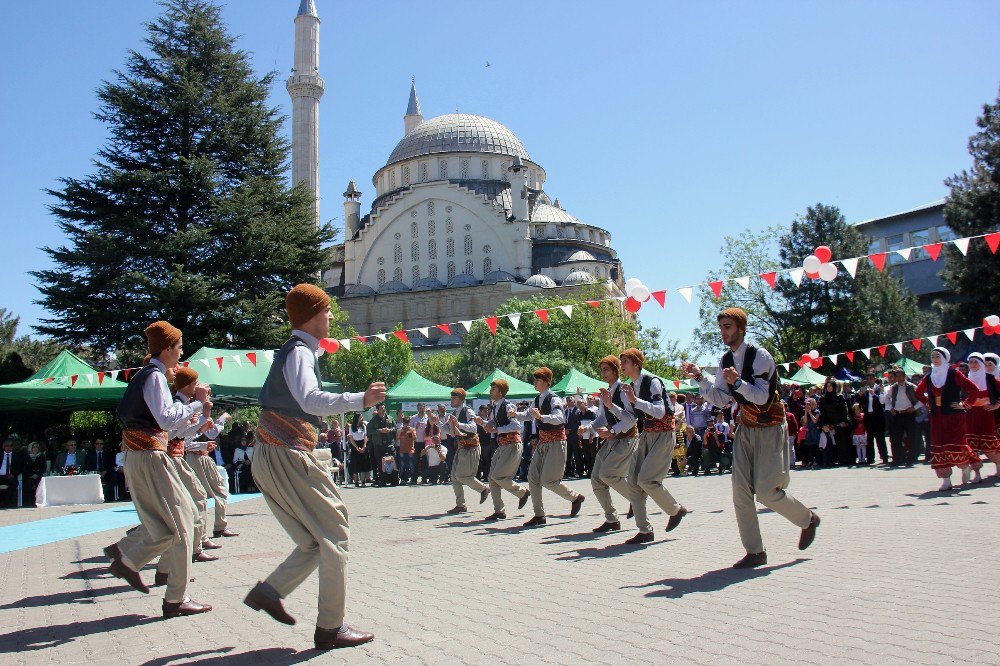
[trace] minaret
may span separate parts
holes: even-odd
[[[411,80],[411,87],[406,114],[404,117],[404,136],[420,125],[423,121],[421,110],[415,87],[415,78]]]
[[[324,81],[319,75],[319,30],[320,20],[313,0],[302,0],[295,20],[294,65],[286,86],[292,100],[292,184],[296,185],[304,181],[314,195],[314,220],[319,225],[319,186],[318,119],[319,103],[324,91]]]
[[[344,241],[351,240],[360,228],[360,209],[361,205],[360,201],[362,194],[357,188],[355,181],[352,179],[349,183],[347,189],[343,194],[344,198],[344,220],[345,228]]]

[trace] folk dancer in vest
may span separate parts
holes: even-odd
[[[965,406],[962,400],[962,391],[966,391],[968,400],[976,401],[982,396],[979,388],[964,375],[950,366],[950,351],[941,347],[935,347],[931,354],[931,370],[916,387],[917,395],[928,407],[931,435],[931,465],[938,478],[943,479],[939,491],[949,491],[953,486],[951,481],[952,467],[958,467],[962,472],[962,484],[969,483],[973,471],[982,467],[982,461],[969,445],[966,438]]]
[[[227,511],[228,489],[219,474],[213,454],[217,447],[216,439],[221,435],[231,415],[224,413],[216,419],[210,417],[210,410],[206,410],[198,433],[194,436],[185,439],[184,452],[184,459],[194,472],[207,496],[215,500],[213,538],[227,537],[235,537],[239,534],[228,529]]]
[[[515,418],[516,411],[513,405],[507,402],[506,397],[509,390],[508,381],[501,379],[496,379],[490,383],[490,418],[488,422],[477,416],[476,422],[495,438],[495,449],[488,474],[489,490],[493,500],[494,512],[484,520],[492,522],[506,518],[505,506],[502,495],[502,489],[507,491],[519,498],[518,509],[523,509],[530,496],[530,491],[514,481],[518,471],[523,451],[521,435],[522,424]]]
[[[591,476],[591,483],[594,493],[604,512],[604,522],[591,531],[598,533],[620,530],[621,524],[610,493],[612,488],[628,501],[631,490],[626,479],[632,464],[638,441],[636,419],[629,404],[625,399],[620,381],[620,361],[617,356],[609,355],[600,360],[599,365],[601,377],[609,386],[600,390],[600,403],[596,417],[591,425],[603,442],[596,454]]]
[[[975,454],[984,454],[996,467],[996,476],[1000,476],[1000,439],[997,435],[995,413],[1000,404],[1000,384],[987,368],[986,360],[983,354],[975,352],[968,356],[969,370],[968,378],[980,389],[981,395],[978,399],[966,401],[966,439]],[[979,469],[974,469],[971,481],[978,484],[981,480]]]
[[[211,605],[194,602],[186,594],[194,543],[194,519],[196,507],[177,470],[167,455],[168,433],[181,427],[190,419],[199,415],[208,397],[208,386],[196,385],[193,400],[186,405],[172,401],[166,374],[168,368],[175,368],[182,353],[182,332],[167,322],[159,320],[145,329],[149,355],[147,365],[133,376],[117,409],[117,416],[123,426],[123,446],[127,451],[124,462],[124,471],[142,527],[103,550],[113,560],[109,571],[142,593],[150,592],[139,574],[141,568],[158,556],[165,555],[169,574],[162,609],[164,618],[210,612]]]
[[[637,418],[641,429],[633,465],[628,476],[631,504],[639,533],[628,542],[643,543],[653,541],[653,527],[647,516],[646,499],[651,498],[669,517],[665,531],[670,532],[678,526],[688,510],[677,502],[664,486],[663,481],[670,472],[672,456],[675,444],[675,416],[666,410],[664,386],[659,379],[642,371],[645,356],[639,349],[631,348],[620,353],[622,370],[632,381],[631,385],[624,387],[625,396]]]
[[[296,544],[296,548],[265,581],[256,583],[244,600],[253,610],[264,610],[280,623],[295,624],[295,619],[287,613],[281,602],[315,570],[319,569],[318,615],[313,641],[317,649],[349,647],[372,641],[373,634],[356,631],[344,622],[349,541],[348,511],[327,468],[313,456],[322,417],[351,411],[359,412],[385,400],[385,383],[372,383],[365,393],[336,394],[323,391],[317,355],[320,339],[328,336],[332,319],[329,296],[315,285],[299,284],[286,296],[286,309],[292,328],[292,336],[276,353],[259,398],[261,410],[252,469],[253,479],[277,520]]]
[[[750,568],[767,564],[767,557],[761,537],[755,499],[802,529],[798,546],[803,551],[813,542],[820,517],[785,491],[790,481],[785,412],[780,397],[775,363],[768,351],[745,342],[747,315],[742,309],[733,307],[721,312],[717,318],[723,343],[730,347],[720,362],[720,371],[713,382],[705,377],[698,366],[689,362],[683,364],[684,373],[697,380],[702,396],[720,408],[735,400],[739,406],[739,424],[735,434],[732,474],[733,499],[738,528],[747,555],[732,566],[736,568]]]
[[[997,382],[994,386],[1000,386],[1000,355],[993,353],[987,353],[982,356],[984,356],[987,373],[993,377]],[[984,408],[988,411],[992,411],[994,415],[997,435],[1000,437],[1000,408],[1000,403],[993,402],[991,397],[991,404]],[[998,476],[1000,476],[1000,470],[998,470]]]
[[[540,393],[534,399],[531,407],[515,415],[518,420],[530,423],[534,447],[528,471],[528,481],[535,516],[523,525],[529,527],[547,524],[542,495],[542,487],[571,502],[570,518],[577,516],[582,506],[585,496],[572,490],[562,482],[566,463],[567,449],[562,400],[550,390],[553,378],[553,372],[548,367],[538,367],[533,374],[534,387]]]
[[[457,505],[446,513],[452,515],[469,511],[465,500],[464,485],[480,493],[480,504],[484,503],[490,494],[489,488],[476,477],[481,456],[481,451],[477,426],[470,409],[465,403],[466,391],[461,388],[453,388],[450,397],[452,411],[441,423],[442,433],[452,438],[457,449],[452,462],[451,477]]]

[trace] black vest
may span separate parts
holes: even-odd
[[[603,405],[603,401],[601,405],[607,423],[606,427],[610,430],[621,421],[614,415],[610,409]],[[612,396],[612,403],[620,408],[624,409],[624,405],[622,397],[621,384],[619,384]]]
[[[952,408],[951,403],[962,401],[962,392],[955,379],[955,368],[949,368],[944,386],[940,389],[941,393],[941,405],[937,406],[933,391],[934,386],[928,374],[927,379],[930,412],[934,414],[951,414],[964,413],[964,410]]]
[[[663,396],[662,392],[654,398],[652,393],[654,377],[645,373],[641,373],[637,388],[637,396],[639,400],[652,403],[659,402],[663,402]],[[645,418],[654,418],[647,414],[634,405],[633,410],[640,422]]]
[[[747,343],[741,374],[742,381],[752,383],[755,378],[753,374],[753,366],[757,353],[757,346]],[[769,379],[769,397],[767,403],[760,407],[766,407],[778,398],[778,379],[776,369]],[[733,351],[730,349],[723,355],[719,372],[728,367],[733,367],[734,363],[734,358]],[[735,390],[729,390],[734,400],[742,406],[750,402],[747,399]]]
[[[144,398],[143,390],[146,380],[161,370],[151,362],[143,368],[131,378],[125,391],[123,397],[116,410],[116,415],[123,427],[131,429],[150,429],[161,430]]]
[[[507,412],[508,404],[507,400],[504,398],[497,404],[494,419],[494,425],[499,428],[510,424],[511,420]]]
[[[551,412],[551,408],[553,395],[550,391],[545,400],[540,402],[540,395],[534,399],[534,404],[540,411],[542,415],[549,415]],[[538,430],[554,431],[564,429],[564,424],[551,424],[538,420],[537,425]]]
[[[302,339],[293,336],[276,352],[267,378],[259,395],[259,402],[261,407],[307,421],[318,427],[322,422],[322,417],[304,412],[291,394],[283,373],[285,362],[292,349],[296,347],[301,347],[305,349],[311,354],[313,353]],[[318,384],[321,390],[323,385],[318,362],[314,362],[313,366]]]

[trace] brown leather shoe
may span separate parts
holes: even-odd
[[[500,520],[506,519],[506,513],[501,511],[502,512],[497,512],[492,514],[484,519],[485,521],[490,522],[494,522]]]
[[[570,517],[576,517],[579,513],[583,503],[585,499],[585,496],[581,494],[572,502],[571,509]]]
[[[467,507],[461,506],[456,506],[446,512],[446,515],[455,515],[468,512]]]
[[[488,487],[482,490],[480,496],[480,504],[483,504],[490,496],[490,491]]]
[[[156,571],[154,578],[154,584],[150,587],[158,587],[167,585],[169,574],[164,572]]]
[[[143,582],[139,573],[129,568],[119,559],[114,559],[109,568],[111,574],[126,581],[132,588],[145,594],[149,594],[149,588]]]
[[[267,613],[275,620],[288,625],[293,625],[297,622],[284,608],[280,597],[275,589],[265,582],[259,581],[244,598],[244,604],[256,611],[263,611]]]
[[[206,539],[202,543],[202,550],[222,549],[222,546],[211,541]]]
[[[239,536],[239,533],[233,532],[227,528],[221,531],[213,531],[213,538],[227,537],[226,538]]]
[[[202,604],[189,599],[182,602],[170,602],[164,601],[162,605],[163,618],[168,618],[206,613],[212,610],[212,606],[207,604]]]
[[[530,497],[530,490],[525,492],[525,493],[520,499],[518,505],[519,510],[524,508],[528,501]]]
[[[644,532],[639,532],[624,542],[625,545],[633,545],[649,543],[653,542],[655,538],[653,532],[643,533]]]
[[[108,557],[111,562],[121,559],[121,553],[117,542],[108,546],[103,549],[104,554]]]
[[[192,563],[205,562],[216,561],[220,558],[216,556],[209,555],[203,552],[199,552],[192,555]]]
[[[670,517],[667,524],[666,528],[666,532],[669,532],[676,528],[680,523],[684,516],[688,514],[688,511],[685,507],[681,506],[676,514]]]
[[[815,538],[816,529],[819,525],[821,521],[819,516],[815,512],[810,511],[811,517],[810,524],[802,530],[798,545],[799,550],[806,550]]]
[[[620,522],[616,521],[612,522],[610,521],[606,521],[597,527],[592,530],[593,533],[601,533],[620,530],[621,528]]]
[[[528,521],[522,526],[527,527],[532,527],[542,525],[546,525],[547,521],[545,516],[535,516]]]
[[[374,634],[355,630],[345,623],[338,629],[330,630],[317,627],[314,634],[314,642],[316,649],[334,649],[357,646],[374,640]]]
[[[632,504],[630,502],[626,517],[627,519],[631,519],[634,518],[634,512]]]
[[[733,565],[732,568],[739,569],[752,568],[765,565],[767,564],[767,559],[766,552],[761,552],[759,553],[748,553],[740,560]]]

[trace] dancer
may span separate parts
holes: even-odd
[[[675,442],[674,433],[675,420],[673,413],[667,413],[664,397],[665,392],[662,380],[642,371],[645,358],[641,350],[630,347],[620,354],[623,373],[632,380],[631,386],[624,387],[624,393],[638,420],[641,431],[633,464],[628,476],[631,504],[639,532],[626,543],[645,543],[653,540],[653,528],[648,518],[646,507],[647,495],[669,516],[665,531],[670,532],[678,526],[688,510],[677,502],[664,486],[663,481],[670,471],[672,455]]]
[[[1000,398],[1000,387],[992,373],[988,372],[985,355],[975,352],[968,356],[969,370],[968,379],[978,387],[981,393],[979,398],[966,400],[966,440],[976,455],[983,454],[997,467],[994,476],[1000,476],[1000,439],[997,435],[996,422],[994,414]],[[971,481],[975,483],[981,482],[980,469],[974,469]]]
[[[531,432],[537,439],[528,470],[529,489],[535,516],[524,524],[525,528],[547,524],[541,491],[543,487],[570,501],[571,507],[570,517],[577,516],[586,497],[572,490],[562,482],[567,456],[567,447],[562,400],[550,390],[553,378],[553,372],[548,367],[538,367],[533,374],[533,384],[539,395],[533,399],[532,407],[515,415],[518,420],[531,423]]]
[[[1000,387],[1000,355],[993,353],[987,353],[982,356],[984,356],[987,373],[993,377],[995,381],[994,383],[988,383],[988,386]],[[995,418],[995,427],[998,437],[1000,437],[1000,397],[995,401],[991,392],[990,396],[991,404],[984,408],[988,411],[992,411]],[[1000,475],[1000,469],[997,474]]]
[[[801,528],[798,548],[803,551],[813,542],[820,517],[785,491],[790,481],[784,409],[780,397],[775,363],[767,350],[745,342],[747,315],[741,308],[732,307],[716,316],[722,340],[729,348],[720,361],[720,371],[712,383],[695,363],[682,363],[685,374],[697,380],[702,396],[722,409],[735,399],[739,406],[739,424],[735,435],[732,472],[733,498],[738,527],[746,555],[734,564],[733,568],[749,568],[767,564],[767,557],[760,532],[756,505],[754,499]]]
[[[228,528],[227,511],[228,491],[220,476],[214,459],[210,454],[215,451],[217,444],[215,440],[220,436],[231,417],[228,413],[224,413],[216,419],[212,419],[209,414],[205,414],[205,422],[201,424],[198,434],[186,440],[184,447],[184,458],[195,474],[208,496],[215,499],[213,534],[214,538],[231,538],[239,535]]]
[[[968,399],[975,401],[982,395],[979,388],[964,375],[950,366],[950,351],[941,347],[935,347],[931,354],[932,371],[919,382],[916,391],[918,398],[928,406],[931,434],[931,467],[942,481],[939,491],[950,491],[953,486],[951,480],[952,466],[962,470],[962,484],[968,483],[971,479],[973,469],[978,470],[982,465],[979,456],[973,452],[966,439],[966,423],[964,406],[960,391],[966,391]]]
[[[466,391],[461,388],[453,388],[450,397],[452,411],[443,421],[441,428],[443,433],[453,438],[454,446],[458,449],[453,458],[451,471],[452,483],[456,501],[455,507],[446,512],[451,515],[469,511],[465,501],[464,485],[480,493],[480,504],[484,503],[490,494],[489,488],[476,477],[481,456],[481,447],[476,423],[469,408],[465,403]]]
[[[513,418],[515,411],[514,406],[508,403],[505,397],[509,390],[509,383],[501,378],[491,382],[489,391],[491,400],[489,422],[477,416],[475,421],[496,439],[495,451],[491,461],[488,476],[489,488],[493,502],[494,512],[484,520],[491,522],[507,518],[501,490],[506,490],[519,498],[518,509],[523,509],[530,496],[530,491],[514,482],[523,452],[523,444],[521,438],[521,424]]]
[[[603,442],[598,451],[592,469],[591,482],[594,493],[604,511],[604,522],[591,531],[598,533],[620,530],[621,525],[610,494],[611,487],[626,499],[630,499],[630,486],[626,479],[632,464],[638,441],[637,421],[630,404],[626,404],[620,379],[621,362],[617,356],[609,355],[599,361],[599,368],[602,379],[609,387],[600,389],[600,405],[597,416],[591,425]],[[630,539],[628,543],[643,543],[644,541]]]
[[[261,412],[252,469],[253,479],[279,523],[296,544],[296,548],[265,581],[259,581],[246,596],[244,603],[255,610],[263,610],[280,622],[293,625],[296,621],[285,609],[281,601],[319,567],[318,617],[314,636],[315,648],[326,649],[356,646],[371,641],[375,635],[355,630],[344,622],[349,534],[348,511],[326,467],[312,454],[318,442],[318,427],[324,416],[366,409],[385,400],[385,383],[372,383],[365,393],[336,394],[323,391],[317,355],[320,340],[328,335],[332,321],[329,296],[317,286],[299,283],[286,296],[286,309],[292,328],[291,337],[276,353],[259,398]]]
[[[208,396],[208,387],[199,385],[194,388],[194,400],[186,405],[171,401],[166,374],[168,368],[175,368],[182,353],[182,332],[165,321],[158,321],[145,328],[149,355],[146,366],[133,376],[117,409],[117,416],[123,426],[123,445],[127,450],[124,462],[124,470],[134,504],[143,528],[135,531],[103,550],[112,560],[110,572],[141,592],[149,592],[139,573],[142,567],[159,555],[166,555],[169,574],[162,609],[164,618],[210,612],[212,606],[191,601],[186,592],[193,550],[195,505],[178,472],[167,456],[168,434],[201,413]]]

